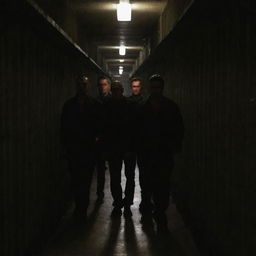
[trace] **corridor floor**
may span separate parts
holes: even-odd
[[[89,217],[88,223],[86,227],[78,226],[74,225],[71,217],[72,211],[66,216],[59,230],[47,247],[41,256],[119,256],[132,255],[130,256],[152,255],[156,256],[160,255],[185,256],[197,256],[199,253],[196,247],[189,231],[184,225],[180,216],[176,210],[175,205],[171,202],[168,212],[170,235],[164,237],[156,234],[154,230],[143,230],[140,221],[140,214],[138,209],[140,200],[140,192],[138,178],[138,171],[136,168],[136,187],[134,204],[132,208],[133,215],[130,220],[126,220],[123,216],[118,220],[114,220],[110,218],[112,207],[112,200],[110,192],[108,169],[106,172],[105,198],[102,204],[96,203],[96,178],[93,179],[90,208],[88,213]],[[124,188],[125,178],[123,173],[122,184]]]

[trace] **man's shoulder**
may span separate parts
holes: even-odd
[[[142,95],[141,95],[137,97],[133,95],[129,96],[128,95],[127,99],[129,103],[136,104],[140,105],[141,104],[145,103],[145,97]]]
[[[111,100],[112,97],[111,94],[106,95],[108,96],[104,96],[98,95],[96,98],[97,102],[101,103],[99,104],[104,104]]]

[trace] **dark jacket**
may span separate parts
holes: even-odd
[[[111,99],[112,95],[110,94],[109,94],[105,96],[101,95],[98,96],[97,99],[98,102],[103,105],[109,101]]]
[[[129,106],[130,113],[129,124],[130,130],[128,131],[130,134],[130,140],[131,138],[130,144],[130,148],[131,152],[137,152],[138,148],[138,130],[139,130],[138,126],[140,122],[140,108],[145,104],[145,100],[143,96],[141,95],[131,95],[131,96],[127,98]]]
[[[80,104],[78,98],[74,97],[70,99],[64,104],[61,117],[61,141],[69,156],[76,156],[78,157],[83,155],[86,153],[93,153],[95,149],[95,141],[100,131],[100,120],[101,120],[99,108],[99,103],[94,99],[88,96],[87,96],[83,104]]]
[[[144,98],[141,94],[139,95],[132,95],[128,97],[128,102],[136,108],[140,106],[144,103]]]
[[[141,107],[139,121],[140,130],[139,135],[139,144],[140,150],[147,151],[154,151],[162,153],[174,154],[181,151],[182,143],[184,132],[184,127],[182,117],[179,109],[176,103],[166,97],[162,96],[157,102],[154,107],[154,105],[152,97],[149,97],[145,104]]]
[[[107,150],[108,152],[108,149],[105,138],[106,136],[106,132],[105,130],[107,125],[109,112],[107,109],[106,104],[108,104],[112,97],[112,96],[113,95],[109,94],[105,96],[100,95],[95,99],[98,101],[99,105],[101,121],[101,127],[98,138],[97,145],[97,149],[98,153],[103,153],[104,155]]]
[[[120,99],[115,99],[113,98],[107,102],[104,106],[107,112],[106,116],[108,117],[104,120],[104,124],[103,128],[104,132],[103,137],[104,143],[107,151],[116,152],[126,152],[130,147],[130,108],[128,103],[127,98],[123,97]]]

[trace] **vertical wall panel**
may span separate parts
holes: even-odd
[[[171,97],[180,105],[184,118],[186,131],[183,154],[177,157],[177,162],[174,174],[176,200],[187,221],[198,230],[201,242],[207,245],[212,255],[255,255],[256,194],[255,171],[256,161],[256,149],[255,108],[256,39],[255,34],[256,25],[255,12],[255,4],[251,1],[244,0],[236,1],[203,1],[197,0],[174,30],[159,46],[146,62],[137,70],[136,75],[142,75],[146,80],[151,73],[159,73],[163,75],[166,82],[166,88],[165,93]],[[186,216],[190,210],[191,216]]]
[[[8,2],[1,11],[0,57],[0,86],[1,142],[0,146],[1,164],[1,201],[4,208],[0,210],[3,223],[4,239],[0,242],[2,246],[1,255],[14,256],[35,254],[51,235],[67,208],[69,200],[69,178],[66,166],[66,162],[61,156],[59,132],[61,108],[66,100],[74,95],[75,89],[75,77],[83,71],[92,79],[92,93],[96,90],[95,86],[96,76],[102,73],[85,55],[77,50],[74,46],[27,3],[21,1],[12,6]]]

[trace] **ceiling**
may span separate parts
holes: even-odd
[[[130,76],[140,61],[139,59],[145,57],[147,54],[145,47],[148,45],[148,41],[153,29],[157,24],[159,18],[166,4],[166,0],[153,1],[145,0],[129,1],[132,5],[132,20],[129,22],[118,22],[116,16],[116,6],[120,1],[94,0],[72,0],[72,7],[75,11],[77,15],[80,27],[80,34],[84,34],[97,49],[97,53],[96,62],[100,65],[113,76],[118,76],[118,67],[120,64],[120,59],[125,61],[121,63],[124,69],[124,76]],[[119,56],[119,47],[122,42],[126,47],[126,56]]]
[[[149,55],[151,48],[150,39],[157,29],[159,18],[167,4],[167,0],[130,0],[132,7],[132,20],[129,22],[121,22],[117,21],[116,7],[120,0],[35,0],[60,26],[72,36],[73,31],[77,31],[73,34],[78,38],[73,38],[86,53],[91,57],[108,73],[115,79],[127,84],[128,79],[142,61]],[[126,56],[119,56],[119,45],[123,43],[126,47]],[[121,63],[124,71],[121,77],[119,76],[118,69]],[[129,94],[128,86],[126,84],[125,93]]]

